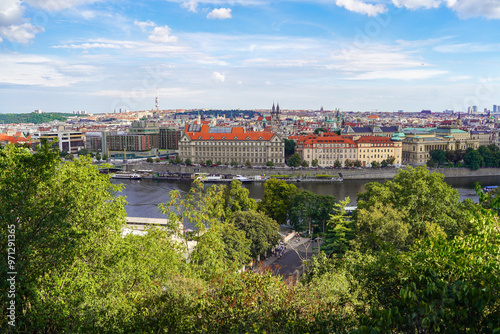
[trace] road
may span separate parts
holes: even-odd
[[[286,244],[286,249],[284,254],[282,257],[272,256],[265,260],[264,261],[264,265],[270,267],[275,274],[283,276],[283,279],[287,279],[291,274],[296,274],[296,270],[300,269],[303,260],[310,259],[313,251],[316,253],[320,243],[311,242],[309,238],[300,238],[300,242],[293,239]]]

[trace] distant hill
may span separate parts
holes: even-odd
[[[212,110],[214,109],[207,110],[203,110],[199,109],[201,110],[193,110],[189,112],[185,113],[179,113],[176,115],[186,115],[195,116],[202,113],[206,116],[214,116],[212,117],[220,116],[224,116],[227,118],[243,116],[248,116],[246,117],[252,118],[256,116],[260,116],[262,115],[258,112],[254,110],[239,110],[235,109],[231,110]]]
[[[38,124],[43,123],[50,122],[55,120],[64,121],[69,117],[75,115],[67,113],[44,113],[40,114],[36,113],[23,113],[21,114],[0,114],[0,121],[6,124],[13,123],[33,123]]]

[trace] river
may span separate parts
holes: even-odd
[[[158,211],[158,204],[167,202],[169,199],[169,192],[173,190],[179,190],[182,194],[188,192],[191,186],[190,182],[165,181],[161,180],[141,179],[143,180],[112,180],[113,183],[121,183],[125,186],[121,194],[126,197],[128,204],[126,208],[128,217],[163,218],[167,217]],[[350,205],[356,206],[357,194],[365,190],[365,184],[371,182],[384,182],[384,180],[375,180],[345,180],[341,182],[307,182],[293,183],[298,187],[318,194],[327,195],[331,195],[340,200],[348,196],[351,200]],[[467,199],[471,199],[477,203],[478,197],[474,190],[474,183],[479,182],[482,186],[493,185],[498,185],[499,181],[499,176],[486,176],[488,177],[465,178],[450,178],[444,179],[448,184],[459,191],[461,201]],[[262,181],[253,183],[245,183],[244,187],[249,189],[251,197],[255,199],[262,199],[264,188]]]

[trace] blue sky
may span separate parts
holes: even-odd
[[[35,109],[60,112],[83,110],[93,113],[111,112],[115,109],[139,110],[152,109],[158,87],[161,109],[190,108],[244,109],[268,108],[276,101],[284,109],[336,109],[358,111],[419,111],[423,109],[465,111],[470,105],[492,109],[493,104],[500,105],[500,0],[290,0],[286,1],[274,0],[157,0],[151,1],[119,0],[0,0],[0,113],[31,112]]]

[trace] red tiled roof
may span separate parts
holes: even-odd
[[[232,127],[232,133],[209,133],[209,125],[202,125],[200,132],[188,132],[189,126],[190,125],[186,125],[185,132],[192,140],[242,140],[240,141],[249,140],[269,140],[276,134],[268,131],[253,132],[255,131],[244,131],[243,127]]]

